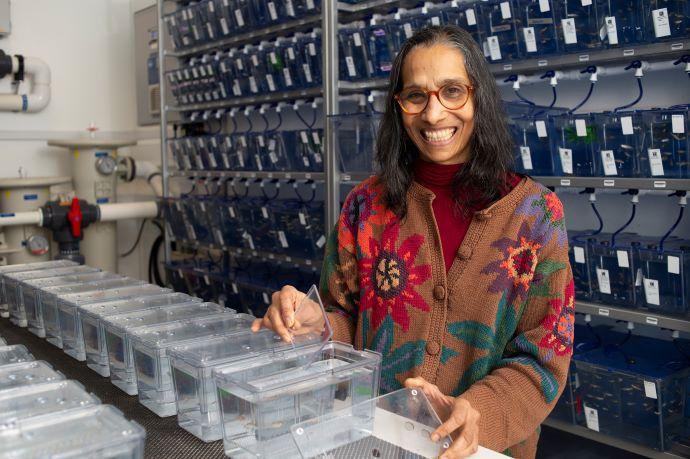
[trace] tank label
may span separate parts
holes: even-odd
[[[675,114],[673,115],[672,116],[672,132],[675,134],[684,134],[685,132],[685,119],[684,115],[680,114]]]
[[[667,8],[660,8],[652,11],[654,31],[657,38],[664,37],[672,35],[671,34],[670,26],[668,16],[668,12]]]
[[[676,256],[668,256],[667,263],[667,267],[668,273],[673,274],[680,274],[680,258]]]
[[[647,304],[660,306],[659,284],[657,280],[653,279],[646,279],[646,277],[643,281],[645,296]]]
[[[36,194],[25,194],[22,198],[26,201],[34,201],[38,199],[38,195]]]
[[[596,271],[599,288],[600,292],[604,294],[611,294],[611,289],[608,270],[599,268],[597,268]]]

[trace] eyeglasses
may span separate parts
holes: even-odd
[[[450,83],[443,86],[436,91],[425,90],[417,88],[413,88],[405,89],[394,96],[403,111],[407,114],[418,114],[422,112],[426,109],[431,95],[435,95],[439,101],[446,109],[455,110],[462,108],[467,102],[475,87],[460,83]]]

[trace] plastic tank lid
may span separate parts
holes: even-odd
[[[145,430],[138,424],[125,418],[120,411],[110,405],[99,405],[78,409],[65,411],[56,416],[49,414],[22,419],[5,429],[2,434],[3,440],[0,444],[0,454],[11,453],[17,457],[52,456],[60,454],[68,454],[72,457],[84,457],[105,448],[122,448],[124,442],[134,440],[144,440]]]
[[[109,316],[106,322],[111,326],[119,328],[137,327],[194,318],[203,316],[204,314],[209,315],[222,313],[227,314],[236,314],[234,310],[225,308],[218,304],[210,302],[189,302],[160,306]],[[175,317],[186,310],[190,314],[197,314],[184,317]]]
[[[228,363],[241,357],[245,358],[252,355],[295,349],[318,344],[322,347],[329,342],[332,336],[332,329],[316,287],[312,286],[305,297],[298,306],[295,313],[295,322],[300,325],[300,329],[291,332],[292,342],[287,342],[268,328],[255,333],[250,330],[242,330],[238,332],[197,342],[175,346],[168,351],[170,355],[185,361],[194,366],[213,366]]]
[[[43,292],[59,295],[91,291],[100,289],[101,288],[105,288],[113,283],[128,281],[134,281],[134,279],[119,276],[113,278],[101,279],[85,282],[75,282],[77,283],[45,288]],[[137,281],[139,282],[144,283],[143,281]]]
[[[182,320],[147,326],[132,331],[128,334],[133,341],[142,343],[150,347],[167,347],[183,341],[197,339],[202,337],[206,339],[211,336],[223,334],[250,327],[255,317],[245,314],[236,314],[220,313],[193,319]]]
[[[100,272],[100,269],[86,266],[71,266],[69,267],[63,267],[52,269],[46,269],[35,271],[12,273],[8,273],[6,277],[22,281],[57,277],[72,273],[77,274],[84,274],[96,272]]]
[[[68,260],[52,260],[54,261],[40,262],[21,264],[0,266],[0,273],[5,273],[25,271],[39,270],[52,268],[56,267],[67,266],[77,266],[78,263]]]
[[[0,365],[19,363],[33,361],[34,359],[33,355],[30,353],[24,345],[7,345],[5,346],[0,346]]]
[[[96,283],[89,288],[80,291],[68,292],[58,297],[65,302],[77,302],[85,300],[92,302],[106,301],[112,298],[119,298],[131,293],[133,291],[139,291],[150,286],[143,281],[138,281],[130,279],[124,280],[114,279],[116,280]],[[155,291],[166,290],[160,287],[155,287]]]
[[[24,282],[28,285],[38,287],[49,287],[83,283],[98,280],[103,280],[121,278],[121,275],[100,271],[93,271],[95,272],[85,273],[70,274],[54,277],[34,279],[29,279]]]
[[[91,313],[99,315],[107,315],[118,314],[120,310],[131,310],[151,308],[175,304],[188,303],[197,303],[203,301],[199,298],[190,296],[183,293],[171,292],[173,293],[167,293],[137,298],[95,303],[82,306],[82,312]]]
[[[7,388],[65,379],[64,375],[53,369],[51,365],[44,361],[32,361],[28,362],[18,363],[0,366],[0,391]]]

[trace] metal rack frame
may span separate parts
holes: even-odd
[[[254,31],[207,45],[193,47],[177,52],[165,51],[166,39],[163,17],[165,0],[157,0],[159,37],[159,55],[161,158],[164,197],[170,195],[169,181],[171,177],[182,177],[204,179],[256,178],[310,180],[326,181],[326,223],[329,230],[334,227],[338,219],[340,208],[339,185],[343,183],[363,180],[372,174],[341,174],[335,156],[336,139],[330,123],[325,123],[324,173],[196,171],[170,171],[167,151],[168,129],[168,112],[183,112],[218,109],[322,96],[324,100],[324,115],[328,117],[339,114],[339,94],[387,88],[388,79],[377,79],[354,82],[339,81],[338,34],[339,17],[348,23],[374,13],[387,13],[398,7],[408,7],[420,4],[419,0],[372,0],[354,5],[341,3],[336,0],[322,0],[322,14]],[[285,33],[289,33],[321,23],[323,87],[184,106],[169,106],[166,96],[165,59],[191,57],[217,48],[221,49],[253,42],[263,38],[269,39]],[[517,73],[528,74],[550,70],[563,70],[592,65],[627,63],[634,59],[661,60],[679,57],[690,52],[690,39],[618,48],[501,63],[490,63],[491,72],[497,77]],[[548,187],[636,189],[653,190],[690,190],[690,179],[591,178],[587,177],[533,177]],[[576,302],[577,312],[690,332],[690,321],[647,312],[585,302]],[[674,458],[680,457],[670,453],[663,453],[601,434],[582,427],[547,419],[543,424],[651,458]],[[251,256],[258,256],[313,267],[313,261],[232,248],[219,248],[226,251]],[[165,231],[165,260],[170,261],[171,239]]]

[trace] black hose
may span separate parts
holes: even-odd
[[[139,228],[138,234],[134,244],[130,249],[123,254],[118,255],[122,258],[126,257],[132,254],[136,249],[140,242],[147,219],[144,219],[141,224]]]
[[[163,282],[162,277],[160,273],[158,261],[158,254],[160,249],[164,242],[164,237],[161,233],[154,241],[152,245],[149,257],[149,282],[160,286],[165,288],[165,283]]]

